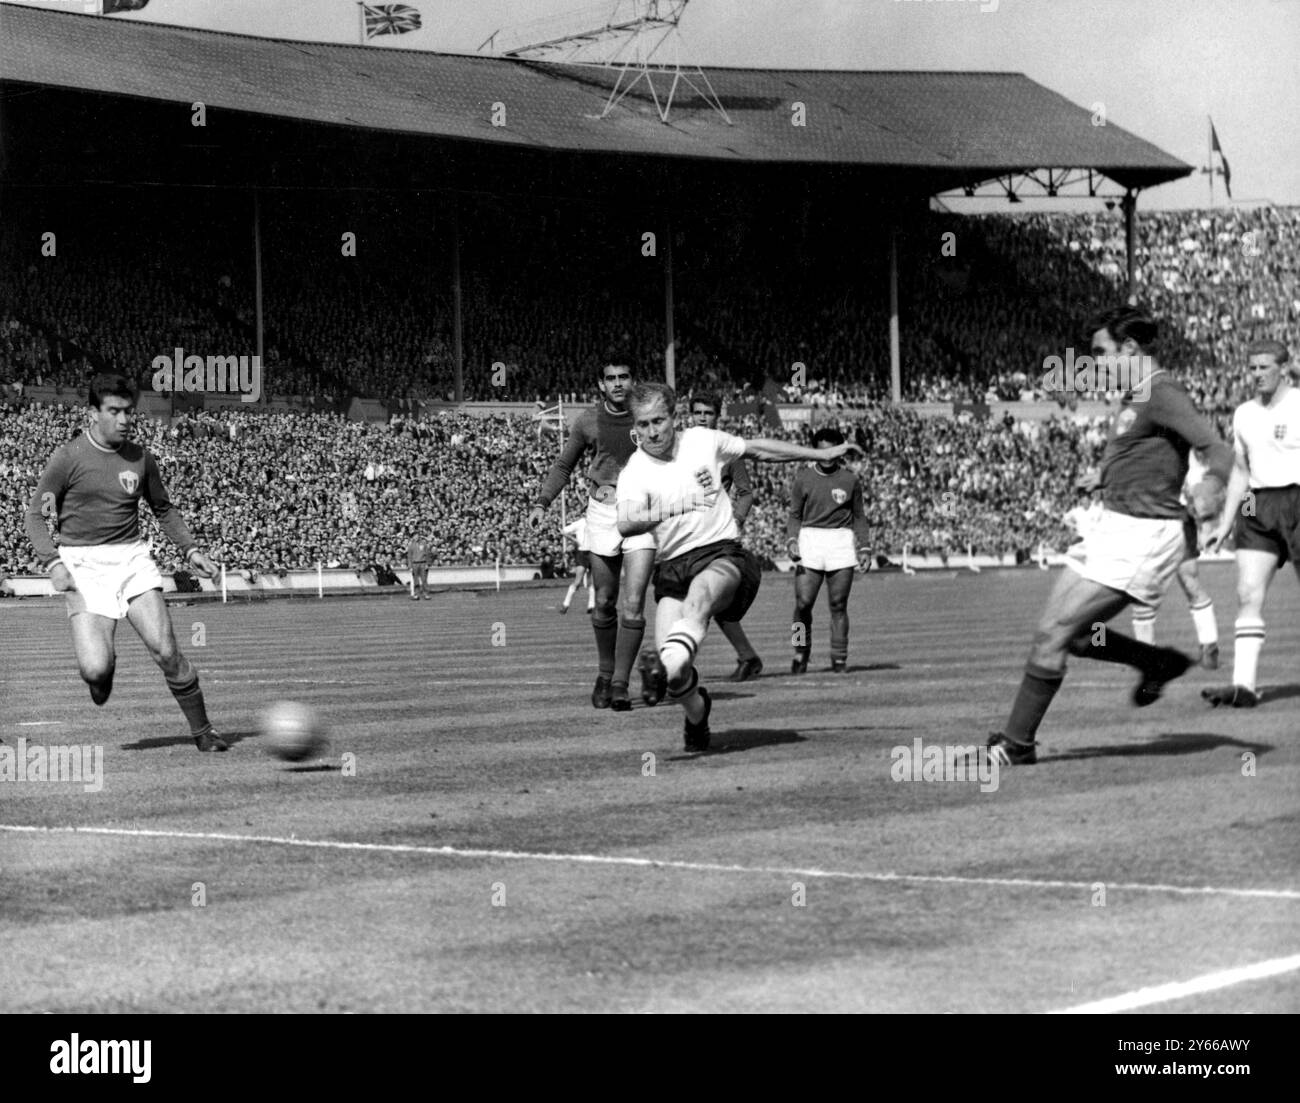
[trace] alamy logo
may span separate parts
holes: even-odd
[[[134,495],[139,486],[139,478],[136,472],[128,470],[119,473],[118,480],[120,484],[128,495]]]
[[[151,1041],[122,1040],[112,1041],[81,1040],[80,1035],[74,1032],[68,1040],[57,1040],[51,1044],[50,1070],[52,1074],[131,1074],[134,1083],[148,1083],[151,1078]]]
[[[1043,390],[1049,393],[1072,393],[1080,395],[1113,392],[1129,392],[1133,401],[1145,401],[1149,398],[1151,386],[1150,379],[1156,368],[1148,356],[1076,356],[1074,348],[1066,348],[1066,357],[1050,356],[1043,361],[1044,374],[1040,380]]]
[[[891,778],[897,782],[980,782],[980,792],[995,792],[999,786],[999,763],[989,756],[986,748],[971,744],[963,746],[934,744],[924,745],[922,739],[917,736],[911,746],[899,745],[891,750]]]
[[[213,356],[185,355],[183,348],[177,346],[171,356],[161,355],[154,358],[151,365],[155,371],[152,380],[153,390],[158,393],[238,393],[242,402],[257,402],[262,392],[262,365],[260,356]]]
[[[98,745],[36,745],[29,747],[25,737],[19,737],[16,748],[0,744],[0,782],[23,782],[82,783],[85,792],[99,792],[103,787],[103,747]]]

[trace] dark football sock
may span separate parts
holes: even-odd
[[[600,676],[608,678],[612,676],[615,664],[616,643],[618,634],[618,619],[614,613],[603,614],[597,611],[592,613],[592,624],[598,651],[598,672]]]
[[[1050,670],[1029,662],[1026,667],[1012,710],[1003,734],[1010,740],[1021,743],[1033,743],[1039,726],[1063,681],[1064,673]]]
[[[199,673],[190,661],[185,659],[175,677],[167,679],[167,687],[172,693],[190,725],[190,734],[196,735],[212,726],[208,719],[208,711],[203,702],[203,690],[199,688]]]
[[[632,667],[636,661],[643,641],[646,623],[644,617],[633,619],[620,616],[612,680],[615,685],[625,686],[629,684]]]

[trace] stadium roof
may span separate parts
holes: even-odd
[[[740,164],[841,166],[919,174],[936,190],[1016,172],[1052,168],[1095,169],[1125,187],[1144,188],[1186,176],[1192,168],[1117,125],[1094,126],[1091,113],[1021,74],[985,72],[868,72],[707,68],[709,79],[735,125],[730,126],[699,97],[677,98],[670,121],[662,124],[648,95],[638,90],[600,120],[615,74],[604,69],[385,48],[295,42],[57,12],[0,2],[0,81],[158,102],[188,103],[276,118],[534,151],[645,155]],[[496,101],[505,104],[507,126],[492,126],[491,109]],[[806,104],[806,126],[792,126],[791,104]]]

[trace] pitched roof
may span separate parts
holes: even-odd
[[[1189,174],[1191,167],[1116,125],[1094,126],[1090,112],[1019,73],[979,72],[768,70],[708,67],[707,76],[734,123],[731,127],[697,95],[678,96],[668,123],[662,123],[645,88],[638,88],[604,119],[599,118],[616,75],[607,69],[408,50],[287,41],[58,12],[0,3],[0,81],[207,106],[290,119],[528,149],[635,154],[732,162],[841,165],[935,172],[979,181],[1005,172],[1046,168],[1095,168],[1125,186],[1147,187]],[[792,104],[805,104],[806,126],[792,126]],[[506,126],[491,125],[494,103],[505,104]],[[656,85],[665,90],[671,77],[663,75]]]

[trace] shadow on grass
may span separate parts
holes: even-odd
[[[152,749],[171,746],[194,745],[193,736],[172,736],[141,739],[131,743],[120,744],[119,749],[132,751]],[[223,730],[219,733],[224,741],[232,747],[245,739],[256,738],[258,733],[251,731],[242,731],[228,732]]]
[[[1158,735],[1146,743],[1084,747],[1078,747],[1061,754],[1050,754],[1050,761],[1057,762],[1112,757],[1116,758],[1174,756],[1202,753],[1225,747],[1237,748],[1259,755],[1274,749],[1272,744],[1246,742],[1216,733],[1169,733]]]
[[[341,770],[341,766],[328,763],[316,762],[315,763],[297,764],[292,764],[286,765],[283,772],[302,773],[325,772],[337,772]]]
[[[679,753],[670,757],[667,761],[685,761],[724,754],[739,753],[767,746],[805,742],[807,738],[790,729],[735,729],[720,733],[713,733],[710,750],[702,753]]]
[[[1268,707],[1272,702],[1291,698],[1300,697],[1300,684],[1288,684],[1290,685],[1264,686],[1260,687],[1261,699],[1261,707]]]

